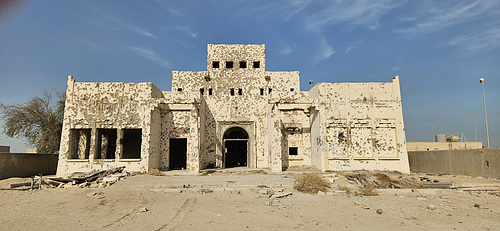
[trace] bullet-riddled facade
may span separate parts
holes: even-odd
[[[157,168],[162,170],[183,169],[194,171],[210,168],[227,168],[243,166],[281,171],[293,166],[313,166],[323,171],[332,170],[376,169],[409,172],[398,77],[393,77],[391,82],[377,83],[318,83],[310,91],[300,91],[299,72],[266,72],[265,45],[230,45],[208,44],[207,71],[172,71],[172,91],[162,91],[151,83],[127,83],[77,82],[69,75],[58,171],[58,175],[123,166],[130,171],[146,171]]]

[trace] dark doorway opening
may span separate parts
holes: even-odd
[[[168,141],[170,141],[169,152],[169,169],[172,170],[176,170],[185,169],[186,167],[187,142],[187,138],[183,138],[173,139],[173,138]]]
[[[239,127],[234,127],[227,130],[224,135],[225,160],[224,165],[227,168],[243,166],[247,166],[248,158],[248,136],[247,132],[243,129]]]
[[[140,159],[141,157],[141,153],[142,133],[142,129],[124,129],[123,140],[122,139],[123,149],[122,158],[125,159]]]

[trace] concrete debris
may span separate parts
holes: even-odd
[[[293,194],[291,193],[293,192],[288,192],[284,193],[286,192],[280,192],[282,193],[277,193],[272,195],[273,198],[282,198],[287,197]]]
[[[144,207],[142,208],[141,209],[140,207],[139,212],[148,212],[149,211],[148,208]]]
[[[28,190],[29,189],[56,188],[104,188],[108,187],[114,183],[128,176],[130,174],[125,171],[125,167],[112,168],[112,169],[96,171],[92,171],[84,173],[75,173],[71,175],[65,177],[53,176],[33,176],[31,182],[15,183],[10,185],[11,188],[23,187],[29,186]]]
[[[377,209],[376,212],[378,214],[382,214],[383,212],[383,210],[381,209]]]

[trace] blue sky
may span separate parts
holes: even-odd
[[[272,71],[301,71],[301,90],[309,90],[308,81],[321,82],[389,82],[394,75],[400,76],[403,103],[403,111],[407,141],[432,141],[431,119],[436,133],[463,133],[468,141],[475,141],[473,113],[476,111],[477,137],[486,145],[482,89],[479,78],[486,78],[485,86],[491,146],[500,146],[500,1],[458,1],[373,1],[369,0],[329,1],[298,0],[286,1],[248,0],[219,1],[129,0],[58,0],[36,1],[32,0],[10,4],[3,0],[0,6],[0,103],[22,102],[44,90],[58,89],[65,90],[67,75],[74,75],[77,81],[152,82],[162,90],[171,90],[171,70],[206,71],[206,45],[210,43],[239,44],[266,44],[266,69]],[[0,145],[11,145],[12,152],[24,152],[26,148],[22,140],[7,138],[1,133]]]

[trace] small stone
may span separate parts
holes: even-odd
[[[326,194],[326,193],[322,191],[318,191],[317,194],[317,195],[321,195],[322,196]]]
[[[148,208],[144,207],[140,209],[139,208],[139,212],[145,212],[149,211]]]
[[[376,212],[378,214],[382,214],[383,212],[383,210],[381,209],[377,209]]]
[[[435,205],[429,205],[427,208],[431,210],[436,210],[437,208],[437,206]]]

